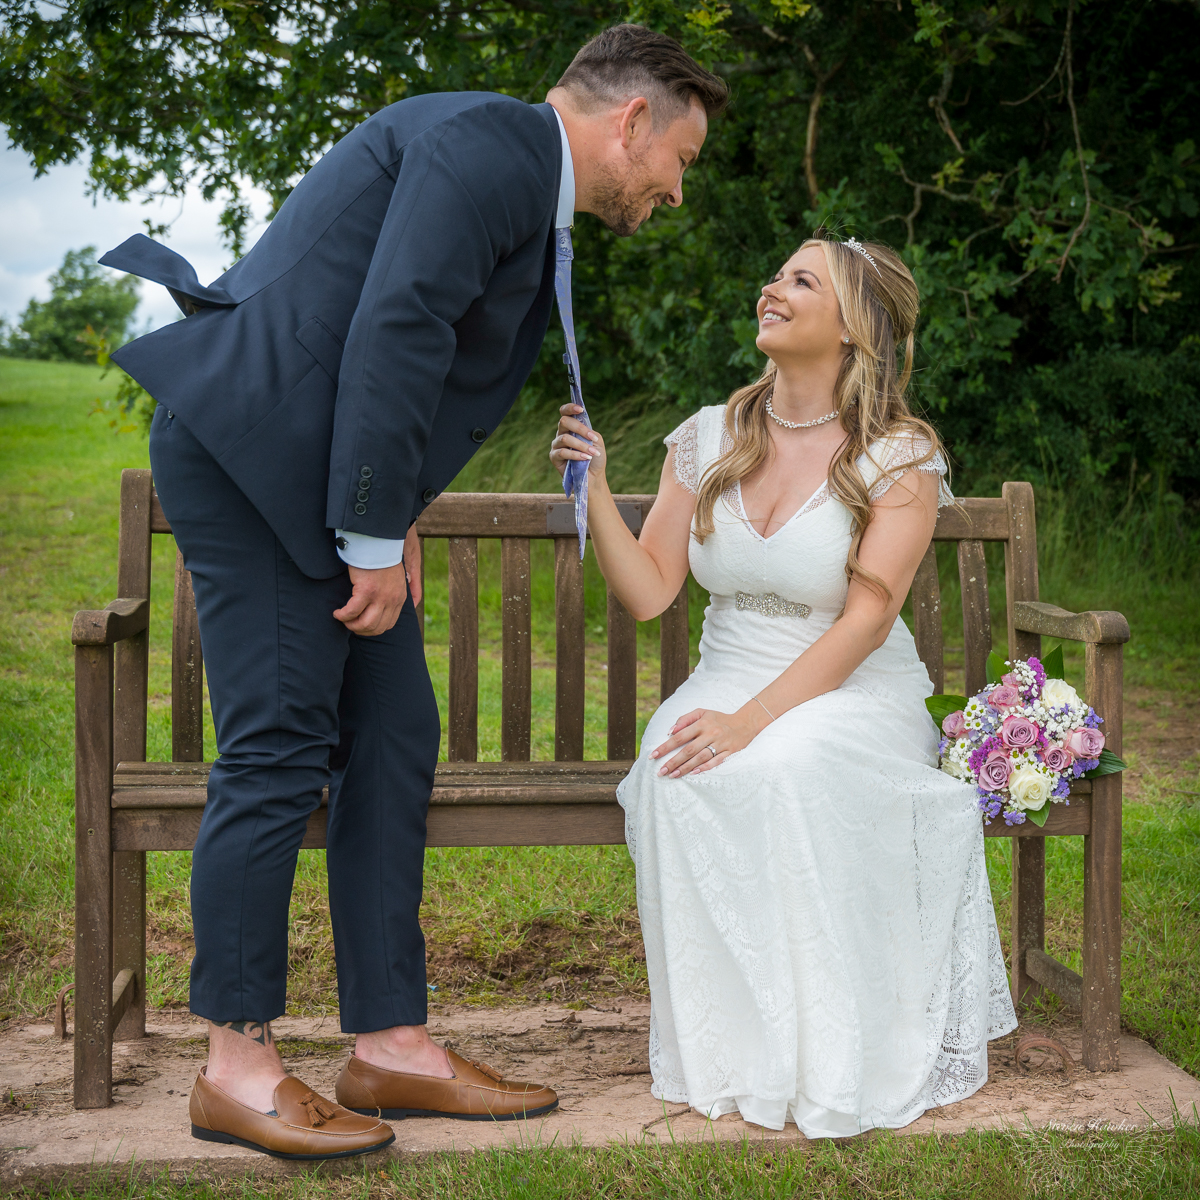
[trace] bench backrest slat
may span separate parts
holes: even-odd
[[[986,560],[982,541],[971,539],[958,542],[957,551],[962,599],[966,694],[971,697],[986,686],[986,661],[991,649],[992,643]]]
[[[562,538],[555,541],[555,635],[556,657],[555,761],[578,761],[583,759],[585,683],[585,628],[583,568],[576,539]]]
[[[1039,593],[1034,495],[1032,485],[1026,482],[1006,482],[1001,491],[1008,511],[1010,534],[1005,543],[1005,573],[1008,608],[1008,642],[1010,655],[1020,658],[1041,655],[1041,639],[1039,635],[1016,630],[1014,624],[1014,602],[1018,600],[1037,601]]]
[[[502,638],[502,685],[501,760],[508,762],[529,761],[531,752],[532,701],[531,623],[532,617],[530,542],[529,538],[505,537],[501,540]]]
[[[930,544],[919,566],[911,588],[915,640],[918,654],[926,668],[937,694],[944,692],[943,626],[942,619],[940,585],[935,547]]]
[[[635,756],[637,712],[636,682],[637,678],[637,632],[634,618],[609,588],[607,592],[607,684],[608,690],[607,721],[607,756],[610,761],[632,760]]]
[[[583,757],[586,665],[583,570],[574,529],[573,502],[542,494],[443,494],[423,514],[416,527],[423,543],[432,536],[448,542],[449,674],[449,760],[470,762],[478,758],[479,620],[479,538],[501,541],[502,716],[500,757],[507,762],[529,761],[531,752],[532,684],[532,610],[531,539],[555,541],[556,761],[580,761]],[[984,542],[1004,542],[1006,598],[1011,616],[1013,601],[1038,599],[1033,490],[1028,483],[1005,483],[1002,497],[968,498],[940,513],[933,541],[957,543],[964,621],[964,665],[968,694],[984,686],[987,656],[992,646]],[[176,570],[172,681],[173,759],[178,762],[203,760],[202,663],[191,578],[179,559]],[[634,756],[637,721],[637,625],[610,591],[607,598],[607,753],[609,760],[628,760]],[[149,545],[151,533],[171,533],[146,470],[122,474],[120,594],[137,597],[149,595]],[[133,641],[118,648],[115,750],[123,762],[145,758],[146,647]],[[915,641],[936,692],[945,690],[943,617],[936,554],[932,545],[919,566],[912,588]],[[687,585],[660,618],[660,700],[669,697],[690,674]],[[636,535],[655,499],[653,495],[618,496],[620,514]],[[1013,630],[1010,619],[1009,645],[1018,656],[1040,653],[1040,638]],[[417,613],[424,630],[424,605]]]
[[[475,537],[450,537],[448,541],[449,692],[448,761],[474,761],[478,754],[478,543]]]

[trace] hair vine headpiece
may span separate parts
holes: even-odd
[[[882,274],[879,269],[873,256],[866,250],[864,246],[853,237],[852,237],[842,244],[863,256],[872,266],[876,271],[878,275],[882,278]]]

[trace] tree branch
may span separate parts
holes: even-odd
[[[955,68],[953,62],[948,59],[943,66],[942,83],[937,94],[928,98],[929,106],[934,109],[939,125],[949,138],[960,155],[965,154],[962,144],[953,129],[944,106],[949,94],[953,81]]]
[[[1074,0],[1069,1],[1064,43],[1066,72],[1068,84],[1067,91],[1067,99],[1072,121],[1072,125],[1085,196],[1085,206],[1081,220],[1073,232],[1062,256],[1054,282],[1060,282],[1073,247],[1089,221],[1092,201],[1074,94],[1073,53],[1071,39],[1074,5]]]
[[[818,60],[808,43],[801,43],[801,47],[813,73],[815,82],[813,93],[809,104],[804,159],[806,180],[810,195],[810,200],[815,204],[820,189],[815,170],[815,152],[819,130],[818,115],[824,97],[826,86],[844,63],[845,59],[841,59],[826,72],[822,72]]]

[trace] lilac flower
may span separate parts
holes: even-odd
[[[1025,823],[1025,813],[1018,811],[1013,812],[1008,812],[1004,813],[1004,821],[1009,826],[1021,824]]]
[[[1028,660],[1028,665],[1034,676],[1039,692],[1044,686],[1046,682],[1046,674],[1043,666],[1039,659],[1031,656]]]

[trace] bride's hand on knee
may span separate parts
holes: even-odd
[[[659,769],[658,775],[676,778],[693,773],[701,773],[718,765],[750,743],[762,727],[753,713],[740,711],[731,715],[713,710],[698,709],[683,715],[675,724],[668,739],[650,754],[652,759],[668,759]]]
[[[550,458],[561,477],[569,461],[590,461],[589,474],[603,475],[606,465],[606,455],[603,438],[597,431],[588,428],[577,416],[584,411],[579,405],[565,404],[560,407],[560,419],[557,433],[551,444]]]

